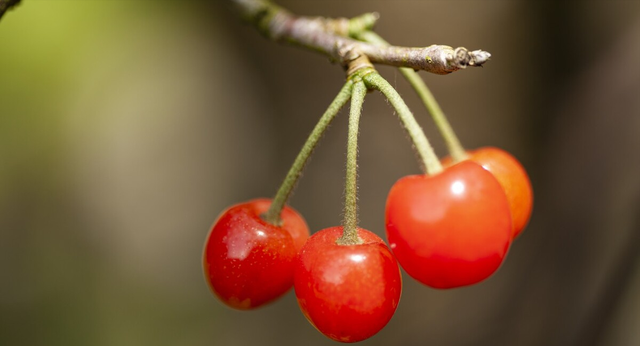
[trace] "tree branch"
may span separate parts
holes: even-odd
[[[5,12],[12,7],[16,5],[21,1],[19,0],[0,0],[0,19],[1,19]]]
[[[380,46],[358,41],[348,37],[349,19],[326,19],[319,17],[311,17],[297,16],[267,0],[232,0],[243,18],[252,24],[267,37],[275,41],[285,42],[297,45],[320,52],[345,66],[351,61],[348,53],[354,51],[360,52],[368,57],[371,62],[401,67],[406,67],[438,74],[447,74],[471,66],[480,66],[490,59],[490,53],[481,50],[469,51],[463,47],[454,48],[443,45],[433,45],[421,48],[390,46]],[[364,25],[372,26],[376,18]]]

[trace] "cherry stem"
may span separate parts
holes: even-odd
[[[442,166],[439,160],[429,142],[422,129],[416,121],[415,118],[404,101],[395,89],[383,78],[377,73],[370,73],[363,78],[368,87],[379,90],[389,101],[395,110],[408,133],[420,157],[422,163],[421,168],[426,174],[435,175],[443,170]]]
[[[434,97],[421,77],[414,70],[406,68],[400,68],[401,74],[405,77],[416,92],[431,115],[431,116],[446,144],[450,155],[455,163],[465,160],[468,157],[464,148],[460,142],[443,112]]]
[[[348,128],[347,155],[346,175],[345,184],[345,199],[343,229],[343,235],[335,242],[340,245],[353,245],[362,243],[362,240],[358,237],[357,230],[357,163],[358,141],[359,122],[367,89],[363,81],[358,77],[353,87],[350,110]]]
[[[445,115],[424,81],[417,72],[410,68],[399,68],[401,73],[414,89],[427,109],[436,125],[446,144],[450,155],[455,163],[462,161],[469,158]],[[381,46],[389,46],[389,43],[382,38],[376,32],[368,31],[362,31],[356,34],[356,38],[366,42]]]
[[[348,80],[324,113],[321,117],[309,136],[295,160],[278,190],[269,209],[263,216],[264,220],[269,223],[275,225],[281,225],[281,221],[280,214],[297,183],[308,160],[320,139],[328,127],[340,110],[347,102],[351,97],[353,81]]]

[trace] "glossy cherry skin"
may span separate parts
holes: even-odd
[[[507,152],[501,149],[493,147],[483,147],[475,150],[467,151],[468,159],[479,164],[492,173],[502,186],[508,199],[512,218],[512,238],[514,239],[521,234],[528,223],[532,212],[533,202],[533,192],[530,180],[525,170],[518,160]],[[452,163],[451,157],[447,157],[441,161],[444,166],[450,166]]]
[[[487,278],[498,269],[506,255],[511,242],[511,220],[508,202],[503,189],[493,175],[474,162],[465,161],[447,168],[442,172],[433,176],[415,175],[402,178],[393,185],[388,197],[386,207],[386,227],[389,244],[398,261],[408,274],[422,283],[435,288],[451,288],[475,284]]]
[[[295,293],[302,312],[314,327],[329,338],[342,342],[357,342],[373,336],[385,326],[394,314],[400,298],[402,282],[397,261],[381,238],[369,231],[358,228],[358,234],[363,243],[355,245],[339,245],[335,242],[342,234],[342,227],[333,227],[316,232],[303,247],[296,262],[294,280]]]
[[[263,220],[260,215],[267,211],[271,203],[271,199],[257,199],[235,205],[224,211],[213,225],[206,241],[203,256],[203,266],[205,278],[212,292],[225,304],[236,309],[245,310],[260,307],[284,295],[293,286],[293,275],[294,261],[299,251],[309,235],[309,230],[303,218],[293,209],[287,206],[281,212],[282,223],[281,227],[272,225]]]

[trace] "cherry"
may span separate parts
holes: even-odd
[[[470,285],[484,280],[497,270],[506,255],[511,242],[511,218],[507,199],[502,188],[494,176],[479,165],[470,161],[464,161],[446,169],[442,172],[433,176],[421,175],[406,176],[397,181],[393,186],[389,194],[386,205],[386,227],[388,240],[391,248],[400,264],[410,276],[427,285],[436,288],[450,288]]]
[[[255,199],[250,201],[232,206],[222,213],[212,227],[205,244],[203,259],[204,275],[213,293],[223,302],[230,307],[243,310],[257,308],[272,301],[285,294],[293,286],[293,267],[296,256],[309,235],[309,230],[303,218],[291,207],[286,206],[281,212],[282,226],[277,226],[267,223],[260,216],[267,211],[271,203],[271,199]]]
[[[342,342],[357,342],[371,337],[383,328],[394,314],[400,298],[402,282],[397,262],[382,239],[370,231],[358,227],[357,234],[362,242],[355,245],[339,245],[335,242],[343,235],[343,226],[338,226],[325,229],[315,233],[303,247],[296,262],[294,278],[295,293],[302,312],[314,327],[331,339]]]
[[[512,237],[515,239],[524,229],[528,223],[532,212],[533,198],[531,183],[525,170],[519,162],[511,155],[505,151],[494,147],[484,147],[472,151],[468,151],[469,159],[479,164],[494,175],[505,191],[509,204],[513,222]]]

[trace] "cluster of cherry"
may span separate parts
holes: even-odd
[[[223,212],[211,229],[204,248],[203,265],[206,279],[213,293],[228,306],[243,310],[257,308],[280,297],[293,287],[302,312],[317,329],[330,338],[342,342],[356,342],[370,337],[382,329],[392,317],[400,300],[402,281],[398,264],[414,279],[433,288],[446,289],[476,284],[492,275],[501,265],[514,238],[520,234],[528,222],[532,208],[532,190],[528,176],[519,162],[505,151],[490,146],[473,151],[462,151],[456,160],[448,158],[441,161],[442,170],[436,173],[406,176],[397,181],[390,190],[386,204],[386,234],[389,246],[378,236],[367,230],[354,227],[355,241],[344,241],[345,226],[332,227],[316,232],[310,238],[308,226],[298,212],[286,205],[276,209],[278,218],[265,217],[276,203],[270,199],[258,199],[233,206]]]

